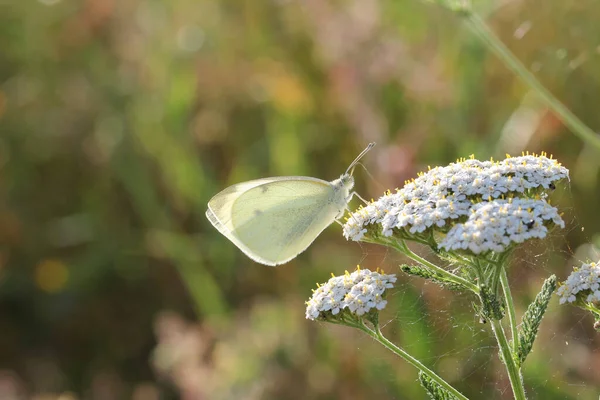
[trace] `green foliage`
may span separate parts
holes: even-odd
[[[480,296],[481,304],[479,310],[483,321],[488,319],[492,319],[499,320],[503,318],[504,314],[504,307],[502,303],[496,294],[492,292],[488,285],[480,285]]]
[[[553,275],[546,279],[540,291],[532,303],[528,307],[522,319],[518,335],[518,344],[517,355],[518,364],[522,365],[530,352],[539,330],[540,324],[552,295],[557,286],[557,277]]]
[[[461,285],[451,281],[446,278],[434,270],[426,267],[427,266],[402,264],[400,267],[402,271],[410,275],[417,276],[429,280],[442,286],[448,289],[455,291],[465,291],[469,289]]]
[[[430,399],[435,400],[457,400],[457,398],[430,378],[424,372],[419,372],[418,376],[420,384],[426,391]]]

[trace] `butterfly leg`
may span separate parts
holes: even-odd
[[[356,219],[355,218],[351,211],[347,206],[345,209],[350,215],[350,218]],[[333,220],[338,224],[343,227],[345,224],[341,222],[337,219]],[[340,216],[340,219],[342,215],[343,217],[343,212]]]
[[[353,191],[349,195],[346,199],[346,205],[345,210],[349,213],[351,218],[355,219],[356,223],[357,222],[352,212],[347,205],[347,203],[351,200],[353,196],[357,197],[367,205],[370,203],[361,197],[357,192]],[[338,214],[338,216],[335,220],[340,226],[344,226],[344,224],[339,221],[338,218],[341,218],[343,215],[343,211],[342,213],[340,209],[340,214]]]
[[[355,191],[354,191],[352,192],[351,192],[347,200],[348,200],[348,202],[353,198],[351,197],[355,196],[361,200],[366,205],[368,205],[370,203],[363,198]]]

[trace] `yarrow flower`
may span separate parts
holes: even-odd
[[[475,204],[471,209],[471,214],[466,222],[455,225],[441,242],[440,247],[446,251],[467,250],[475,254],[481,254],[489,251],[502,252],[508,249],[512,244],[521,243],[528,239],[545,237],[548,231],[547,225],[557,225],[564,229],[564,223],[560,217],[556,208],[551,206],[544,200],[513,198],[506,200],[497,200]]]
[[[569,303],[573,303],[580,299],[588,303],[600,303],[600,263],[593,262],[586,264],[582,264],[581,267],[575,269],[569,276],[560,286],[557,291],[557,295],[560,297],[559,304]]]
[[[392,288],[397,279],[395,275],[390,275],[359,268],[350,274],[347,270],[343,276],[334,276],[326,283],[314,290],[311,298],[307,301],[306,318],[313,320],[321,318],[326,319],[339,314],[345,310],[357,316],[361,316],[375,309],[382,310],[388,302],[384,298],[386,289]]]
[[[417,179],[408,182],[394,193],[388,191],[384,196],[351,214],[344,226],[344,237],[354,241],[397,235],[404,238],[430,238],[433,231],[452,236],[444,242],[446,248],[468,249],[476,253],[489,250],[500,251],[513,242],[519,243],[531,237],[544,237],[550,224],[564,226],[555,209],[546,203],[544,190],[554,188],[554,183],[568,177],[568,170],[556,161],[542,154],[507,158],[499,162],[464,159],[444,167],[437,167],[419,175]],[[507,212],[514,216],[501,227],[491,226],[483,233],[484,225],[493,222],[497,225],[496,218],[502,218]],[[480,238],[481,245],[468,247],[459,243],[459,235],[464,239]],[[533,201],[525,206],[520,199]],[[525,225],[526,229],[520,228],[519,224]],[[507,243],[506,237],[513,238]],[[508,222],[518,225],[508,226]],[[462,228],[456,227],[462,223]]]

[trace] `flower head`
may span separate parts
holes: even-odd
[[[440,247],[447,251],[467,250],[474,254],[481,254],[489,251],[498,252],[504,252],[513,244],[517,244],[533,238],[544,238],[548,231],[547,226],[557,225],[564,228],[564,223],[560,217],[557,209],[541,199],[530,199],[513,198],[506,200],[496,200],[474,204],[466,222],[454,225],[447,235],[440,243]]]
[[[331,318],[345,311],[360,317],[374,309],[381,310],[386,306],[387,301],[383,299],[386,289],[392,288],[396,279],[395,275],[389,275],[364,269],[357,268],[352,274],[347,271],[343,276],[334,276],[326,283],[314,290],[311,298],[307,301],[306,318],[311,320]]]
[[[433,231],[451,236],[443,243],[446,248],[469,249],[477,253],[488,250],[499,251],[512,242],[518,243],[533,237],[543,238],[550,224],[564,226],[555,209],[546,203],[544,190],[553,188],[555,182],[568,177],[568,170],[556,161],[542,154],[508,158],[498,162],[463,159],[444,167],[436,167],[422,174],[394,193],[388,191],[384,196],[351,214],[344,226],[344,237],[356,241],[398,235],[405,239],[420,238],[429,242]],[[481,243],[466,247],[460,239],[478,239]],[[503,222],[495,221],[508,212],[512,217]]]
[[[568,278],[560,286],[557,291],[557,294],[560,298],[560,304],[569,303],[573,303],[580,299],[587,303],[600,303],[600,262],[583,263],[580,268],[575,268]]]

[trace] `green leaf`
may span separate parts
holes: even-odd
[[[552,294],[556,288],[557,284],[556,276],[552,274],[544,283],[540,292],[532,303],[531,303],[523,316],[518,335],[519,339],[519,345],[517,351],[517,360],[520,367],[523,363],[530,352],[538,332],[541,321],[546,310]]]
[[[435,400],[458,400],[456,396],[455,396],[449,392],[444,388],[434,381],[427,375],[420,371],[418,377],[422,387],[423,387],[429,396],[430,399]]]
[[[488,285],[482,284],[480,287],[480,292],[479,296],[481,301],[481,311],[480,309],[482,320],[484,322],[489,319],[500,320],[504,317],[504,306],[498,298],[495,293],[492,292]]]
[[[468,289],[468,288],[449,280],[435,271],[423,266],[411,265],[404,264],[399,266],[402,271],[410,275],[416,276],[433,281],[433,282],[438,284],[451,290],[461,291]]]

